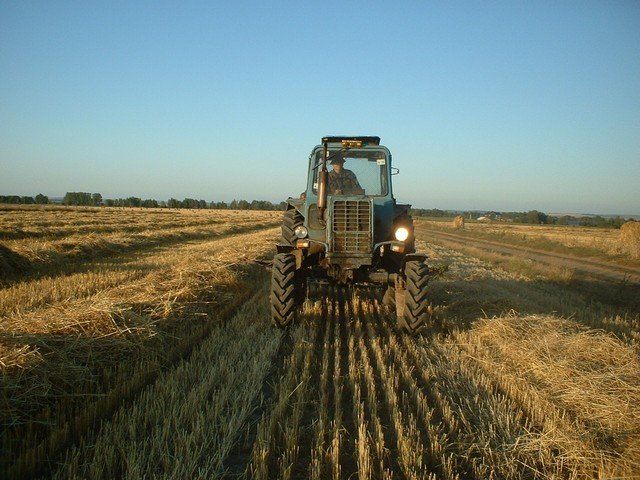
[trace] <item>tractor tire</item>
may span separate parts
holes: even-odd
[[[288,326],[295,320],[298,301],[298,290],[296,270],[296,261],[294,255],[288,254],[277,254],[273,259],[270,299],[272,318],[275,325],[280,328],[284,328]]]
[[[294,207],[284,212],[283,220],[281,228],[282,236],[283,241],[290,245],[295,245],[297,238],[294,232],[296,227],[303,225],[304,218]]]
[[[430,317],[429,306],[427,296],[427,286],[429,279],[429,270],[427,265],[421,261],[411,260],[406,262],[404,272],[405,272],[406,284],[404,294],[404,306],[401,321],[401,326],[410,333],[416,333],[420,328],[426,324]]]

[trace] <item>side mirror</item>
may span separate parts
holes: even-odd
[[[391,175],[396,175],[400,173],[399,169],[395,167],[391,167]]]

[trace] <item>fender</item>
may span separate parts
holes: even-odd
[[[394,219],[398,217],[403,214],[405,214],[409,215],[409,211],[411,207],[411,204],[395,204],[393,208],[393,215]]]
[[[295,248],[294,246],[287,244],[278,244],[276,245],[277,253],[291,253]]]
[[[420,261],[425,262],[428,258],[429,257],[425,254],[413,253],[409,254],[406,254],[402,261],[401,268],[404,272],[404,268],[407,261]]]
[[[288,198],[286,202],[287,202],[286,210],[296,209],[300,214],[304,215],[304,208],[305,198],[290,198],[292,197]]]

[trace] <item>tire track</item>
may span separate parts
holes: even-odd
[[[561,430],[557,435],[569,435],[570,414],[559,408],[545,413],[543,398],[525,396],[527,389],[510,388],[510,379],[499,372],[500,364],[486,366],[474,354],[480,345],[463,344],[477,317],[466,311],[466,305],[452,306],[451,318],[464,317],[465,323],[449,330],[431,324],[419,335],[408,335],[400,331],[388,309],[366,291],[332,286],[318,301],[306,300],[297,323],[269,347],[259,348],[262,369],[247,407],[230,421],[238,431],[226,448],[208,446],[190,461],[185,453],[177,466],[159,465],[153,470],[143,466],[134,472],[164,479],[184,473],[194,478],[214,477],[267,479],[274,478],[448,479],[523,478],[574,478],[572,456],[588,452],[588,444],[575,442],[576,452],[552,438],[554,425]],[[271,328],[267,313],[254,316],[244,313],[243,327],[225,340],[240,345],[257,343],[256,338],[243,338]],[[482,274],[505,283],[495,283],[495,295],[504,295],[506,303],[530,287],[504,272],[494,272],[480,264]],[[188,392],[200,392],[197,379],[191,376]],[[72,457],[70,463],[76,466],[91,456]],[[118,453],[113,461],[122,469],[124,453]],[[230,411],[235,402],[228,400],[221,403]],[[212,434],[217,426],[209,425],[203,431]],[[113,473],[126,478],[119,469]],[[234,322],[229,322],[223,328],[231,328]]]
[[[193,280],[201,284],[192,296],[178,302],[172,314],[162,320],[165,331],[157,331],[168,338],[159,335],[124,352],[114,352],[112,360],[105,363],[95,361],[90,365],[84,364],[85,369],[92,368],[91,374],[103,383],[94,382],[79,383],[79,389],[67,392],[65,385],[55,386],[63,391],[48,402],[42,410],[30,415],[28,423],[14,427],[10,425],[2,431],[2,448],[4,452],[0,471],[9,478],[27,478],[37,474],[49,474],[66,448],[75,444],[90,433],[99,422],[109,418],[124,405],[130,405],[149,385],[153,384],[164,369],[171,369],[190,355],[214,329],[225,323],[246,301],[251,293],[249,288],[234,289],[234,296],[228,297],[224,288],[203,284],[209,279],[207,270]],[[266,283],[266,275],[262,268],[254,265],[235,267],[235,263],[218,267],[223,269],[235,268],[244,281],[256,281],[258,285]],[[26,371],[23,381],[37,381],[39,371]],[[48,356],[49,368],[56,368],[57,357]],[[60,335],[60,341],[68,341],[73,348],[74,338]],[[117,292],[126,290],[126,285],[119,285],[112,295],[116,299]],[[202,246],[206,249],[219,243],[211,242]],[[272,234],[268,231],[257,235],[267,237]],[[13,328],[5,321],[4,330]],[[109,344],[117,347],[119,342],[115,340]],[[205,321],[204,317],[211,317],[214,321]],[[13,331],[12,335],[17,338],[19,332]],[[80,339],[76,339],[80,346],[84,345]],[[133,287],[139,285],[134,278]],[[84,304],[79,302],[78,309]]]
[[[315,313],[307,315],[299,329],[318,329],[322,349],[314,348],[314,356],[307,358],[311,365],[298,361],[296,377],[304,377],[303,371],[309,368],[320,373],[309,377],[318,390],[306,398],[307,406],[304,421],[294,420],[295,427],[309,434],[297,436],[298,444],[292,478],[298,478],[308,471],[308,478],[381,478],[432,479],[536,478],[535,472],[547,472],[562,478],[571,476],[570,463],[543,464],[537,451],[518,448],[519,442],[529,442],[547,431],[540,422],[544,420],[522,405],[522,400],[481,369],[447,334],[428,332],[424,335],[410,336],[400,331],[380,303],[346,289],[338,289],[329,293],[326,299],[314,303]],[[284,474],[282,460],[284,446],[280,447],[276,438],[270,455],[263,459],[266,466],[262,479]],[[266,414],[264,423],[290,422],[289,413]],[[283,382],[279,393],[280,397],[296,393],[296,384]],[[543,454],[545,459],[554,458],[552,443]],[[326,305],[326,315],[320,312],[318,304]]]
[[[602,279],[640,284],[640,267],[625,266],[611,262],[606,262],[591,258],[579,257],[542,250],[518,246],[487,240],[483,240],[430,229],[422,226],[416,229],[422,239],[439,242],[446,246],[454,248],[465,247],[473,247],[507,256],[522,257],[555,266],[560,266],[571,269],[580,274]]]
[[[286,348],[281,335],[262,323],[252,321],[257,316],[268,316],[268,307],[265,301],[267,280],[263,277],[262,288],[235,310],[235,315],[227,324],[221,324],[200,342],[193,344],[192,355],[165,370],[127,402],[123,402],[113,418],[104,421],[96,435],[85,435],[79,445],[68,452],[62,468],[55,473],[54,478],[139,478],[153,472],[155,478],[208,478],[220,476],[224,468],[223,460],[227,459],[241,428],[253,411],[273,358],[281,348]],[[239,338],[240,333],[244,338],[238,343],[230,340]],[[169,458],[180,459],[176,462],[168,462]]]

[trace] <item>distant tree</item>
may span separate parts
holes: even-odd
[[[93,193],[91,196],[91,204],[95,206],[99,206],[103,204],[103,202],[102,195],[99,193]]]
[[[526,223],[535,224],[546,224],[547,222],[547,215],[543,213],[536,210],[532,210],[526,213]]]
[[[190,198],[186,198],[182,200],[181,205],[182,208],[189,209],[196,208],[197,206],[197,200]]]
[[[38,204],[48,204],[49,202],[49,197],[40,193],[36,195],[35,199],[35,203]]]
[[[19,203],[26,204],[35,204],[35,201],[33,197],[31,196],[22,196],[21,198],[21,202]]]
[[[64,197],[62,203],[65,205],[75,205],[82,206],[91,205],[92,199],[92,194],[85,192],[67,192]]]
[[[167,202],[167,206],[170,208],[181,208],[182,205],[180,201],[174,198],[170,198]]]
[[[227,209],[228,207],[225,201],[216,202],[212,201],[209,206],[210,206],[211,209]]]
[[[252,210],[265,210],[270,209],[269,207],[273,206],[268,202],[256,200],[254,200],[250,203],[249,208]],[[267,203],[269,206],[268,208]]]
[[[133,197],[133,196],[127,198],[127,205],[130,207],[140,207],[142,203],[142,200],[138,197]]]

